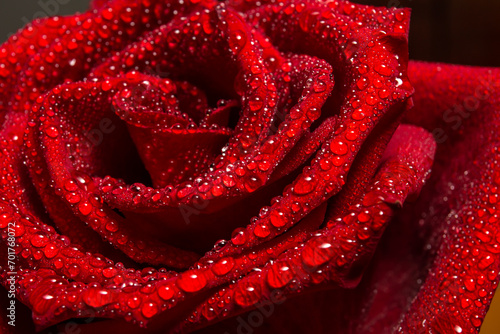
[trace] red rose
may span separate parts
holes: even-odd
[[[38,20],[12,37],[0,49],[1,168],[0,225],[4,245],[0,259],[4,306],[3,330],[12,330],[12,321],[24,322],[20,302],[31,309],[33,322],[38,329],[85,333],[124,332],[185,332],[203,328],[204,332],[416,333],[477,333],[498,282],[500,243],[497,202],[500,180],[498,167],[500,84],[500,70],[408,62],[407,39],[410,11],[357,5],[346,2],[302,2],[112,0],[94,2],[92,11],[79,15]],[[11,303],[20,309],[12,320]]]

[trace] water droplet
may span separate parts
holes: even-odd
[[[264,238],[270,235],[270,230],[268,225],[264,223],[260,223],[255,227],[254,232],[255,235],[260,238]]]
[[[471,303],[472,303],[470,299],[468,298],[461,298],[460,304],[463,309],[465,309],[469,307],[470,307]]]
[[[311,193],[314,189],[316,185],[316,182],[312,177],[301,175],[293,187],[292,191],[297,195],[305,195]]]
[[[145,318],[150,318],[157,314],[159,310],[157,305],[156,304],[152,302],[147,302],[149,303],[144,304],[141,310],[141,312]]]
[[[249,102],[248,102],[250,110],[254,112],[259,110],[262,109],[263,105],[264,105],[263,100],[259,97],[258,96],[249,100]]]
[[[346,15],[349,15],[353,13],[356,8],[354,4],[350,3],[347,3],[343,5],[343,9]]]
[[[7,227],[12,218],[10,214],[6,213],[0,213],[0,228],[2,228],[2,229]]]
[[[83,295],[83,299],[86,304],[90,306],[95,308],[102,307],[111,303],[113,303],[114,299],[112,294],[108,291],[103,289],[97,288],[90,288],[84,292]]]
[[[395,14],[395,18],[399,21],[403,21],[405,19],[406,15],[404,10],[397,10]]]
[[[179,287],[181,289],[186,292],[196,292],[202,289],[207,285],[207,281],[204,275],[200,272],[196,270],[190,270],[181,274],[176,283]]]
[[[335,253],[335,249],[331,243],[323,237],[319,237],[309,241],[304,248],[302,254],[302,260],[304,264],[310,267],[316,267],[321,265],[331,260]]]
[[[49,259],[53,258],[57,255],[59,251],[58,247],[54,244],[48,244],[44,249],[43,251],[45,256]]]
[[[361,90],[363,90],[368,86],[369,82],[367,78],[365,77],[361,77],[357,82],[357,87]]]
[[[105,80],[107,81],[104,81],[101,85],[102,90],[106,92],[107,91],[111,90],[113,87],[113,85],[111,81],[109,80]]]
[[[471,322],[473,325],[474,326],[478,328],[481,326],[482,322],[481,317],[478,315],[472,315],[471,318]]]
[[[174,297],[175,292],[173,288],[169,285],[163,285],[158,288],[158,293],[160,297],[164,300],[169,300]]]
[[[108,267],[103,270],[103,276],[109,279],[110,278],[115,277],[117,273],[117,270],[113,267]]]
[[[482,270],[486,269],[488,267],[492,264],[494,263],[494,259],[492,256],[488,255],[486,257],[482,258],[478,264],[478,267]]]
[[[332,167],[332,163],[330,159],[328,159],[322,158],[320,161],[320,166],[322,170],[326,171],[331,169]]]
[[[363,109],[362,108],[358,108],[352,113],[352,117],[353,119],[358,121],[364,119],[366,115],[365,114]]]
[[[282,227],[286,224],[286,220],[282,212],[272,212],[270,216],[270,221],[273,226],[278,227]]]
[[[260,300],[261,296],[261,287],[257,284],[253,284],[247,281],[239,283],[234,294],[234,299],[237,304],[243,307],[247,307],[256,304]]]
[[[323,92],[327,89],[327,84],[323,81],[319,79],[315,81],[314,80],[313,87],[314,92],[318,93],[322,93]]]
[[[247,38],[245,33],[241,31],[236,30],[231,33],[229,37],[229,43],[230,47],[235,54],[238,54],[245,46],[247,42]]]
[[[335,154],[339,155],[343,155],[347,154],[348,150],[348,148],[347,144],[337,139],[335,139],[331,141],[330,146],[331,151]]]
[[[267,277],[267,281],[270,286],[274,288],[280,288],[288,284],[293,278],[293,273],[291,269],[286,265],[282,263],[274,263],[268,272]]]
[[[232,257],[227,257],[219,260],[212,266],[212,271],[213,271],[215,275],[221,276],[225,275],[230,272],[233,268],[235,263]]]
[[[388,76],[392,75],[392,71],[393,72],[391,68],[384,64],[378,64],[374,66],[374,70],[378,73],[384,76]]]
[[[49,241],[49,240],[46,235],[42,234],[36,234],[32,236],[31,240],[31,244],[35,247],[41,248],[42,247],[46,246],[46,245]]]
[[[128,299],[127,302],[127,306],[131,308],[131,309],[135,309],[139,307],[141,303],[141,298],[140,298],[136,296],[133,297]]]
[[[244,244],[247,240],[246,232],[243,228],[239,228],[235,230],[234,229],[231,240],[234,245],[240,245]]]
[[[59,134],[59,132],[56,128],[51,126],[45,129],[45,133],[48,134],[46,135],[52,138],[57,138]]]
[[[68,180],[66,181],[64,186],[66,190],[71,191],[76,191],[78,188],[76,184],[73,180]]]
[[[92,205],[88,202],[81,202],[78,206],[78,208],[82,215],[86,215],[85,216],[90,214],[92,210]]]

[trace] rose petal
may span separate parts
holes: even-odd
[[[248,310],[263,302],[274,303],[309,289],[316,285],[324,285],[328,282],[328,288],[334,288],[333,284],[343,287],[357,285],[366,264],[371,257],[377,243],[392,215],[394,203],[404,201],[407,196],[419,191],[429,173],[435,146],[431,136],[421,129],[415,127],[401,126],[394,136],[394,140],[386,153],[386,160],[364,194],[349,209],[346,215],[333,220],[325,229],[319,231],[301,247],[297,247],[282,254],[275,261],[267,263],[259,270],[248,275],[213,295],[190,316],[195,318],[195,326],[240,313],[242,308]],[[186,320],[182,326],[192,327],[193,321]],[[206,313],[206,303],[210,303],[210,314]]]
[[[429,190],[438,187],[445,190],[434,194],[427,192],[422,198],[434,212],[433,216],[424,218],[424,227],[432,225],[434,230],[429,237],[432,253],[429,272],[401,325],[399,332],[404,332],[425,320],[424,328],[477,333],[485,315],[498,282],[499,263],[498,256],[497,192],[499,184],[498,169],[495,164],[499,158],[498,145],[498,131],[499,119],[497,110],[499,103],[500,72],[496,69],[419,63],[411,63],[412,81],[416,88],[415,109],[408,116],[409,120],[429,127],[440,145],[437,154],[437,163]],[[428,118],[421,121],[421,114],[424,110]]]

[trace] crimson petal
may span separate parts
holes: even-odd
[[[413,62],[410,68],[412,81],[416,88],[415,108],[408,116],[408,121],[426,126],[434,135],[439,144],[434,177],[430,179],[429,191],[421,196],[433,213],[432,217],[423,216],[423,227],[433,226],[433,231],[429,237],[432,252],[429,273],[404,318],[398,331],[402,333],[420,324],[430,330],[460,331],[469,333],[478,332],[498,282],[499,269],[498,192],[500,181],[497,163],[499,156],[499,129],[500,119],[498,114],[500,79],[499,69],[478,68]],[[430,191],[437,188],[443,190],[433,195]],[[424,120],[420,113],[425,111],[426,116]]]

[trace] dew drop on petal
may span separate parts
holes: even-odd
[[[293,273],[291,269],[286,265],[282,263],[273,263],[270,268],[267,275],[267,281],[270,286],[274,288],[280,288],[288,284],[293,278]]]
[[[286,223],[286,220],[282,212],[272,212],[270,216],[270,221],[272,225],[279,228],[279,227],[283,227]]]
[[[297,195],[306,195],[310,193],[315,189],[316,183],[314,179],[312,177],[308,176],[302,176],[304,175],[300,176],[295,184],[292,189],[293,193]]]
[[[332,259],[335,253],[335,250],[332,244],[323,237],[319,237],[309,241],[304,248],[302,254],[302,260],[304,264],[310,267],[316,267],[324,264]]]
[[[206,278],[201,272],[194,270],[190,270],[181,274],[176,283],[180,289],[186,292],[196,292],[202,289],[206,286],[207,282]]]
[[[234,293],[234,299],[237,304],[243,307],[247,307],[256,304],[260,300],[261,296],[261,290],[259,284],[253,284],[249,282],[245,281],[238,284],[238,286]]]
[[[255,235],[260,238],[264,238],[270,235],[270,233],[269,226],[265,223],[260,223],[255,227],[254,232]]]
[[[174,297],[175,292],[173,288],[169,285],[163,285],[158,288],[158,293],[160,297],[164,300],[169,300]]]
[[[336,139],[335,139],[331,141],[330,146],[331,151],[335,154],[339,155],[343,155],[347,154],[348,150],[348,148],[347,144],[343,142]]]
[[[81,214],[84,215],[89,215],[91,213],[92,209],[92,205],[90,203],[86,202],[81,202],[78,206],[78,208]]]
[[[102,307],[109,304],[113,302],[113,298],[112,294],[108,291],[103,289],[97,288],[90,288],[84,292],[83,295],[83,299],[86,304],[92,307]]]
[[[226,275],[228,273],[233,269],[235,263],[232,257],[226,257],[217,261],[212,267],[212,271],[213,271],[215,275],[220,276]]]
[[[238,228],[233,232],[231,240],[234,245],[242,245],[247,242],[247,237],[245,229],[241,228]]]
[[[127,306],[131,308],[131,309],[135,309],[139,307],[141,303],[141,298],[136,296],[132,297],[127,300]]]
[[[159,309],[156,303],[150,302],[144,304],[141,310],[142,315],[147,318],[150,318],[154,316],[158,313]]]
[[[54,127],[48,127],[45,131],[46,134],[51,138],[57,138],[59,134],[59,131]]]

